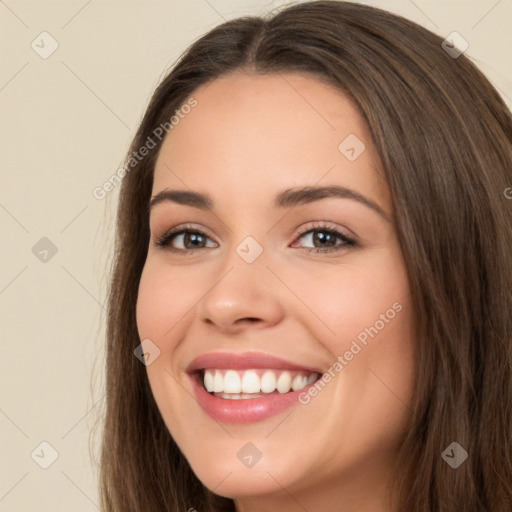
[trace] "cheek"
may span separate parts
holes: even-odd
[[[179,344],[185,335],[185,331],[187,327],[188,314],[193,314],[193,305],[198,301],[197,292],[191,284],[193,280],[188,273],[181,270],[174,271],[164,264],[149,258],[142,272],[138,293],[136,308],[136,321],[140,340],[149,339],[160,349],[159,357],[146,367],[147,374],[152,392],[164,420],[171,432],[171,425],[178,424],[179,412],[189,398],[188,394],[183,392],[183,388],[176,384],[175,363]],[[171,400],[169,390],[173,390]]]
[[[310,311],[303,318],[310,318],[309,325],[316,338],[327,348],[332,358],[331,372],[333,385],[328,384],[331,402],[339,404],[339,418],[344,425],[351,424],[350,432],[359,432],[371,439],[375,437],[371,430],[377,421],[382,427],[380,440],[391,439],[404,428],[409,410],[406,404],[411,402],[414,388],[416,348],[414,337],[414,318],[407,273],[398,252],[393,250],[377,251],[364,261],[358,259],[357,264],[340,265],[338,269],[320,269],[317,274],[309,274],[297,283],[297,294],[303,297]],[[359,411],[351,420],[345,419],[346,411]]]
[[[380,250],[353,264],[349,263],[336,267],[319,267],[316,273],[302,273],[303,277],[297,281],[297,295],[302,298],[307,305],[315,322],[317,334],[324,333],[319,338],[329,344],[329,349],[336,354],[349,348],[351,340],[361,334],[360,339],[364,341],[365,331],[376,324],[377,330],[389,332],[392,324],[396,324],[395,331],[406,315],[402,313],[409,310],[409,286],[406,271],[398,254],[392,250]]]
[[[190,276],[183,276],[182,272],[179,278],[167,269],[149,260],[143,270],[139,286],[136,310],[136,318],[140,339],[146,338],[158,340],[171,338],[168,335],[191,310],[197,290],[194,294]],[[160,346],[160,350],[166,350],[170,347]]]

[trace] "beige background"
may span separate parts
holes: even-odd
[[[117,197],[117,189],[101,201],[94,198],[91,191],[110,177],[121,163],[148,100],[163,73],[189,44],[221,21],[247,14],[258,14],[285,3],[250,0],[131,1],[81,0],[51,2],[0,0],[1,39],[0,100],[1,115],[0,136],[1,185],[0,192],[1,253],[0,294],[2,354],[0,361],[1,388],[0,411],[1,454],[0,463],[0,511],[74,512],[99,510],[97,483],[98,431],[92,430],[102,406],[103,329],[108,260],[113,232],[112,218]],[[444,36],[457,31],[470,43],[467,51],[512,107],[512,0],[447,1],[407,0],[361,1],[396,12]],[[45,60],[38,54],[52,49],[50,36],[38,36],[46,30],[60,46]],[[46,441],[59,456],[46,470],[39,466],[52,462],[52,449],[40,442]],[[43,236],[56,245],[57,253],[48,252]]]

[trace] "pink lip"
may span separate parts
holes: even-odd
[[[238,354],[234,353],[219,353],[221,352],[202,355],[193,360],[186,370],[189,373],[208,368],[223,369],[256,369],[260,368],[265,369],[302,370],[323,374],[323,372],[317,368],[296,364],[274,356],[253,352],[247,352]]]
[[[294,405],[299,404],[298,398],[300,394],[306,392],[313,383],[300,390],[282,394],[278,393],[259,398],[243,399],[238,400],[224,399],[215,396],[207,392],[202,383],[202,376],[200,370],[207,368],[226,369],[256,369],[261,368],[291,370],[305,370],[317,373],[321,376],[323,372],[318,369],[307,366],[298,365],[270,355],[246,352],[241,354],[227,353],[215,353],[202,355],[195,359],[186,370],[191,379],[196,397],[203,410],[214,419],[219,422],[244,424],[262,421]]]

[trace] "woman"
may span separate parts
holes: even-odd
[[[486,79],[465,56],[444,51],[441,38],[405,19],[371,7],[342,2],[320,1],[292,6],[267,19],[246,17],[221,24],[192,45],[155,91],[127,156],[118,212],[116,254],[109,304],[107,359],[107,402],[101,477],[103,510],[316,511],[508,511],[512,509],[512,204],[506,193],[512,183],[512,119],[507,107]]]

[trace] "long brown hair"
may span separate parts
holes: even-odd
[[[318,1],[293,5],[269,17],[245,17],[222,23],[190,46],[155,91],[126,158],[126,175],[122,180],[118,207],[113,274],[109,294],[106,356],[106,405],[101,462],[101,494],[103,510],[110,512],[171,511],[194,509],[201,511],[235,511],[233,500],[214,495],[199,481],[167,430],[150,390],[144,365],[133,354],[139,343],[135,312],[139,281],[145,261],[149,239],[148,204],[151,195],[154,164],[162,141],[136,164],[130,159],[200,86],[233,70],[261,73],[304,72],[333,85],[353,100],[367,121],[384,167],[394,204],[396,228],[408,273],[416,316],[417,381],[410,425],[396,468],[395,504],[401,511],[512,511],[512,200],[507,199],[512,186],[512,118],[509,110],[494,88],[465,55],[453,58],[442,48],[442,38],[408,20],[376,8],[347,2]],[[455,470],[446,463],[441,454],[454,441],[468,451],[468,459]]]

